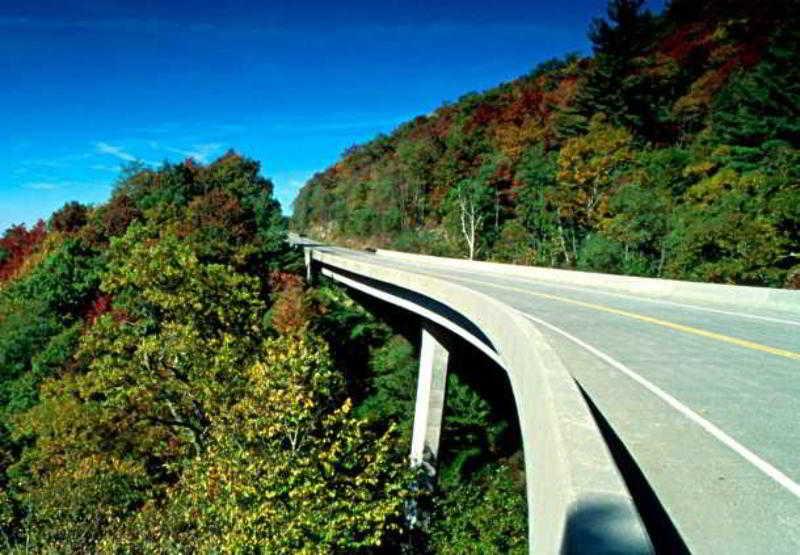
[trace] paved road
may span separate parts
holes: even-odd
[[[689,548],[696,553],[800,553],[800,314],[761,310],[754,312],[697,303],[678,303],[637,297],[597,288],[577,287],[504,275],[496,271],[468,271],[428,260],[422,264],[356,251],[329,249],[339,254],[382,265],[445,279],[499,299],[526,315],[550,340],[574,377],[594,402],[629,451]]]

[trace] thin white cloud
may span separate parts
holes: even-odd
[[[45,180],[31,181],[23,183],[19,186],[26,189],[42,191],[50,191],[69,188],[72,189],[91,189],[99,187],[105,187],[106,185],[100,182],[67,180],[51,179],[43,179]]]
[[[37,190],[54,190],[62,187],[65,183],[56,182],[39,181],[35,182],[31,182],[23,184],[24,189],[25,188]]]
[[[74,166],[76,162],[82,161],[92,157],[94,153],[81,153],[77,154],[70,154],[54,156],[48,158],[26,159],[21,161],[19,165],[30,168],[34,167],[49,168],[64,168]]]
[[[94,164],[89,167],[93,170],[108,172],[116,172],[120,170],[120,166],[116,166],[101,164]]]
[[[163,150],[179,154],[187,158],[192,158],[198,162],[205,163],[209,162],[209,157],[220,150],[224,146],[220,143],[204,143],[191,145],[190,149],[183,149],[163,146]]]
[[[140,160],[120,147],[100,141],[95,144],[97,152],[110,155],[127,162],[135,162]]]

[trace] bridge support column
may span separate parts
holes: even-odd
[[[449,353],[443,344],[431,333],[430,329],[423,327],[422,332],[416,401],[412,438],[410,461],[412,468],[421,470],[412,489],[433,491],[439,447],[445,399],[447,372]],[[406,503],[406,520],[410,527],[426,529],[429,524],[429,515],[427,510],[412,500]]]
[[[306,281],[310,286],[313,281],[313,275],[312,266],[313,262],[312,257],[312,249],[307,247],[303,249],[304,251],[304,257],[306,269]]]
[[[415,412],[410,460],[412,467],[422,466],[431,478],[435,475],[440,440],[445,398],[446,383],[449,354],[447,350],[428,329],[423,326]]]

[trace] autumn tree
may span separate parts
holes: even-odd
[[[616,177],[632,157],[630,133],[624,129],[610,125],[601,114],[592,118],[587,135],[569,139],[559,152],[557,180],[559,187],[552,192],[550,199],[557,211],[557,223],[559,236],[564,256],[568,263],[574,262],[577,252],[577,238],[591,231],[607,213],[609,196],[617,185]],[[567,232],[564,227],[569,227],[572,249],[568,244]]]
[[[102,541],[101,548],[111,550],[142,548],[168,551],[187,549],[205,551],[328,552],[364,550],[378,547],[401,529],[407,477],[405,462],[392,454],[393,430],[375,438],[352,413],[350,401],[341,397],[342,376],[331,367],[325,344],[311,337],[286,336],[266,342],[255,362],[246,373],[247,380],[240,399],[227,411],[213,418],[205,456],[191,460],[176,486],[170,488],[163,503],[151,502],[132,520]]]
[[[15,430],[16,437],[33,437],[37,441],[25,454],[25,498],[32,510],[31,524],[40,540],[69,549],[96,541],[114,519],[126,516],[136,502],[149,496],[175,472],[168,465],[203,453],[210,415],[232,397],[244,380],[235,369],[246,362],[258,340],[259,324],[264,308],[259,298],[256,279],[234,274],[222,266],[201,264],[187,246],[172,236],[152,238],[144,227],[134,225],[124,237],[113,241],[107,271],[100,286],[114,296],[117,313],[100,317],[89,334],[82,338],[77,356],[81,370],[47,382],[42,390],[42,401],[23,416]],[[59,426],[51,426],[55,414],[59,414]],[[61,514],[60,506],[70,508]]]
[[[37,248],[47,235],[45,222],[40,220],[29,230],[23,225],[15,225],[6,230],[0,240],[0,283],[9,279],[21,268],[25,261]]]
[[[61,209],[54,213],[50,220],[50,225],[53,230],[67,233],[76,231],[85,225],[88,220],[89,209],[84,205],[74,201],[66,203]]]

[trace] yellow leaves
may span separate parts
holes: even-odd
[[[683,174],[686,177],[705,175],[707,175],[719,166],[718,164],[712,160],[708,159],[705,159],[689,165],[684,169]]]
[[[544,135],[546,130],[537,119],[529,118],[524,121],[521,125],[510,123],[501,124],[494,128],[494,141],[500,151],[510,160],[514,162],[518,160],[526,148],[540,140]]]
[[[738,187],[741,182],[739,174],[734,170],[730,168],[725,168],[708,177],[703,179],[689,188],[686,194],[688,198],[700,205],[705,205],[718,199],[726,192]]]
[[[632,156],[630,145],[632,139],[630,133],[623,128],[615,128],[605,123],[605,118],[601,115],[597,115],[591,121],[588,134],[568,140],[560,152],[558,162],[559,170],[558,179],[566,185],[575,184],[583,185],[589,183],[607,184],[613,170],[617,169],[624,163],[630,160]]]
[[[330,395],[337,391],[335,375],[330,366],[326,347],[319,339],[294,336],[267,340],[261,358],[249,368],[247,375],[251,383],[233,411],[235,418],[228,419],[212,434],[213,445],[185,471],[180,484],[170,492],[164,511],[139,517],[140,526],[131,539],[148,538],[163,546],[189,546],[200,551],[236,552],[242,549],[281,553],[345,551],[378,545],[386,531],[397,527],[394,521],[402,510],[403,496],[396,494],[407,483],[401,470],[405,462],[387,460],[392,435],[374,438],[366,432],[362,422],[350,417],[353,403],[348,400],[332,407]],[[157,537],[151,532],[154,519],[164,524]],[[283,437],[298,441],[291,450]],[[306,429],[300,436],[293,436],[299,425]]]
[[[557,179],[563,190],[555,200],[561,213],[577,220],[580,224],[592,226],[605,210],[606,199],[614,186],[614,175],[628,164],[633,158],[631,147],[632,137],[626,129],[614,127],[606,122],[605,116],[598,114],[591,119],[588,134],[567,140],[559,153]]]

